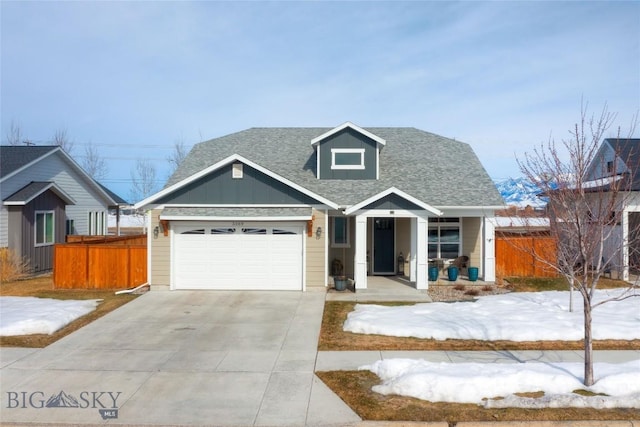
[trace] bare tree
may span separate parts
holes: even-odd
[[[156,167],[147,159],[138,159],[136,163],[135,168],[131,170],[132,187],[131,190],[131,199],[135,201],[139,201],[149,196],[155,192],[156,188]]]
[[[60,146],[67,154],[71,155],[75,144],[70,139],[66,128],[63,127],[56,130],[53,137],[53,141],[54,145]]]
[[[99,154],[96,148],[91,142],[85,145],[84,151],[84,155],[82,158],[81,164],[84,170],[94,179],[98,181],[103,179],[106,177],[108,169],[107,165],[105,161]]]
[[[8,144],[14,146],[19,145],[23,143],[23,138],[21,130],[19,125],[13,119],[10,124],[10,127],[6,135],[6,140]]]
[[[570,286],[579,292],[583,300],[584,328],[584,385],[591,386],[594,382],[593,366],[592,311],[601,304],[636,296],[633,285],[607,299],[595,301],[595,292],[603,275],[611,270],[612,265],[619,265],[620,252],[607,249],[607,242],[620,237],[622,232],[620,224],[623,208],[632,196],[633,171],[622,170],[620,163],[628,159],[621,158],[622,152],[617,152],[612,161],[604,161],[599,150],[601,140],[608,129],[612,126],[616,116],[608,111],[606,105],[599,116],[587,116],[587,106],[583,104],[581,111],[581,119],[570,132],[570,138],[565,140],[558,146],[553,140],[526,154],[523,160],[518,162],[522,173],[530,180],[537,183],[549,200],[547,208],[549,213],[551,235],[557,239],[557,260],[540,257],[535,260],[545,263],[566,279]],[[593,171],[589,169],[592,164],[598,164],[600,160],[606,170]],[[629,241],[621,243],[625,249],[629,247]]]
[[[169,173],[170,175],[174,173],[186,157],[188,153],[188,151],[185,145],[183,137],[175,141],[172,152],[167,158],[167,160],[171,165]]]

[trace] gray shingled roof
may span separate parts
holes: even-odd
[[[51,182],[31,182],[2,201],[9,203],[27,203],[50,188],[62,199],[68,204],[75,204],[75,201],[69,196],[56,187],[55,183]]]
[[[0,146],[0,178],[8,175],[50,152],[58,148],[57,146]]]
[[[316,157],[310,142],[314,138],[330,130],[332,128],[253,128],[196,144],[186,158],[167,183],[166,188],[234,154],[238,154],[299,185],[342,206],[348,206],[358,203],[391,187],[395,187],[433,206],[496,206],[504,204],[501,196],[471,147],[467,144],[413,128],[365,128],[370,132],[386,140],[387,144],[380,152],[380,172],[378,180],[316,180]]]

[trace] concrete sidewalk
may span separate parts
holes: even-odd
[[[523,351],[473,352],[408,352],[404,351],[318,352],[317,346],[325,298],[325,292],[177,292],[148,293],[44,349],[4,348],[0,349],[0,421],[3,425],[27,423],[161,425],[277,426],[356,425],[379,426],[392,424],[364,422],[340,399],[315,376],[315,371],[350,370],[377,360],[398,357],[421,358],[433,361],[460,362],[536,362],[583,361],[580,351],[552,352]],[[640,358],[640,351],[595,351],[595,360],[617,363]]]

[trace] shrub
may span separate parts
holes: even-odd
[[[453,289],[460,291],[464,291],[466,289],[464,285],[458,284],[453,287]]]
[[[491,292],[493,291],[493,287],[489,285],[486,285],[482,287],[482,290],[486,292]]]
[[[476,296],[480,294],[479,290],[475,289],[472,289],[468,290],[463,294],[471,296]]]
[[[18,256],[14,251],[7,248],[0,248],[0,282],[11,281],[25,277],[28,264],[25,260]]]

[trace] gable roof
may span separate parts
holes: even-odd
[[[4,205],[26,205],[34,199],[50,189],[67,204],[75,205],[75,201],[65,192],[53,182],[31,182],[13,194],[6,198],[3,202]]]
[[[386,141],[378,136],[350,122],[345,122],[345,123],[324,133],[321,135],[316,137],[311,140],[311,145],[315,146],[321,141],[343,130],[343,129],[350,128],[361,134],[366,136],[381,145],[385,145]]]
[[[17,174],[21,171],[27,168],[49,156],[58,153],[69,166],[69,167],[75,171],[108,202],[109,206],[114,206],[118,203],[112,196],[113,193],[107,192],[105,188],[84,171],[60,146],[0,146],[0,182],[1,182]]]
[[[352,206],[393,187],[433,207],[443,206],[478,207],[483,206],[502,207],[504,203],[497,189],[472,149],[468,144],[413,128],[367,128],[366,131],[386,141],[385,149],[380,152],[378,180],[320,180],[316,178],[316,153],[310,142],[319,136],[325,135],[336,128],[252,128],[196,144],[166,184],[166,189],[206,169],[215,163],[234,155],[238,155],[285,179],[298,185],[343,207]]]

